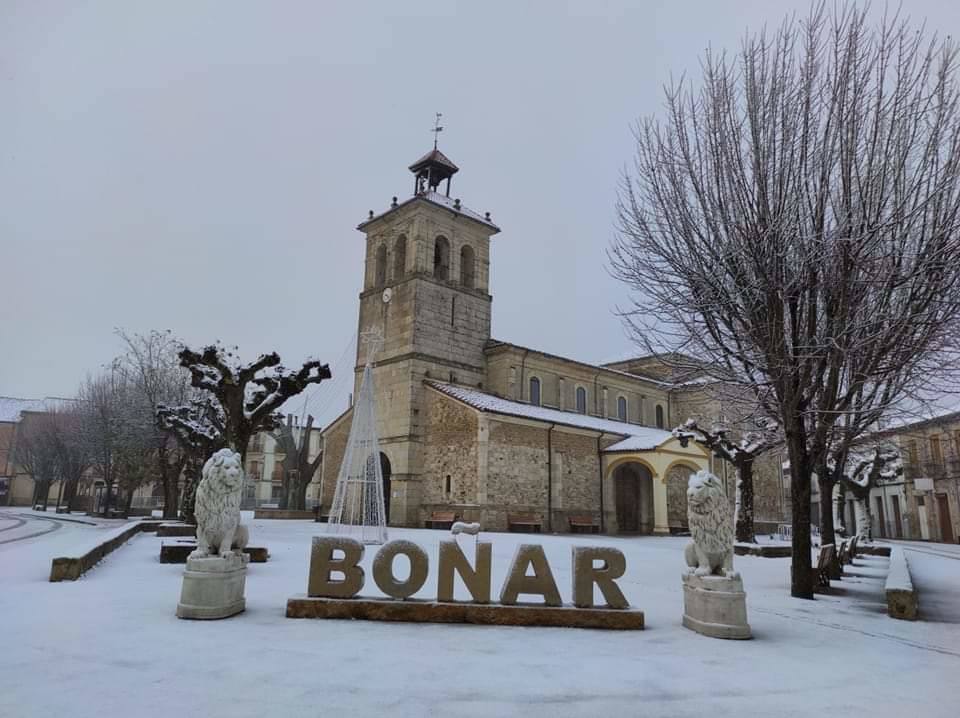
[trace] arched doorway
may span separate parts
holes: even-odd
[[[390,522],[391,483],[391,465],[387,456],[382,452],[380,452],[380,464],[382,476],[385,518],[388,525]]]
[[[617,533],[649,534],[653,532],[654,526],[653,482],[651,471],[642,464],[635,462],[627,462],[615,468],[613,478]]]
[[[682,532],[689,529],[687,514],[687,490],[690,476],[696,471],[692,468],[682,464],[675,464],[666,471],[667,507],[667,519],[671,532]]]

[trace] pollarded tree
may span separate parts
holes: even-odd
[[[840,418],[860,412],[864,418],[848,425],[848,441],[868,430],[870,412],[879,417],[955,365],[954,345],[960,314],[960,158],[956,45],[924,34],[895,16],[872,28],[867,10],[844,4],[831,14],[821,2],[805,21],[787,20],[776,33],[747,36],[737,57],[706,53],[701,88],[682,83],[667,89],[665,118],[642,120],[636,131],[636,162],[624,178],[619,203],[620,232],[611,250],[612,272],[632,289],[634,305],[624,319],[650,351],[686,353],[709,366],[714,379],[750,390],[764,413],[780,422],[790,463],[793,535],[792,596],[813,598],[810,550],[811,476],[827,460]]]
[[[246,365],[240,364],[232,353],[218,344],[205,347],[200,353],[184,347],[179,353],[180,365],[189,370],[193,387],[211,392],[221,407],[223,419],[223,436],[225,445],[245,457],[249,441],[257,432],[274,430],[280,425],[283,416],[276,412],[289,399],[299,394],[309,386],[331,377],[329,367],[317,360],[307,360],[299,370],[286,370],[276,352],[262,355],[255,361]]]
[[[737,478],[736,485],[736,540],[740,542],[755,543],[753,499],[753,468],[755,460],[761,455],[782,442],[776,423],[761,419],[756,421],[757,431],[746,432],[740,439],[732,439],[730,429],[716,423],[709,430],[700,426],[696,420],[691,418],[672,431],[684,447],[691,439],[711,451],[717,458],[729,462],[735,469]]]
[[[854,532],[872,539],[868,502],[871,489],[885,481],[892,481],[904,473],[899,449],[891,444],[879,443],[871,446],[859,446],[849,451],[838,480],[837,513],[842,519],[846,491],[851,491],[858,506],[858,524]]]
[[[202,467],[207,458],[226,445],[223,431],[225,422],[221,408],[212,395],[197,390],[187,403],[175,406],[158,405],[156,413],[158,427],[174,436],[184,457],[183,472],[184,484],[180,506],[180,514],[186,523],[195,523],[194,510],[195,489],[199,482]]]
[[[306,490],[322,459],[322,451],[311,460],[309,456],[310,450],[310,440],[314,417],[308,414],[305,426],[294,426],[292,415],[287,417],[287,421],[275,429],[271,434],[278,446],[277,450],[285,453],[282,465],[283,473],[283,494],[280,505],[280,509],[306,510]]]

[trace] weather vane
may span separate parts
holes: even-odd
[[[436,114],[435,127],[430,131],[435,134],[434,147],[435,151],[437,148],[438,138],[439,134],[444,128],[440,124],[440,120],[443,114],[438,112]]]
[[[372,364],[375,356],[379,351],[384,343],[384,336],[382,330],[376,327],[374,327],[360,333],[360,337],[361,343],[367,346],[366,364]]]

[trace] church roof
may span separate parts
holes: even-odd
[[[493,229],[495,234],[501,230],[487,217],[485,217],[461,204],[456,207],[455,200],[434,191],[429,191],[414,196],[378,215],[373,216],[357,226],[357,230],[361,230],[368,225],[399,210],[417,200],[422,200],[451,211],[455,213]]]
[[[620,421],[528,404],[510,400],[467,387],[427,380],[427,385],[480,411],[511,416],[624,436],[624,440],[606,450],[623,450],[638,451],[654,449],[673,437],[670,432]],[[622,444],[627,444],[629,448],[614,449]]]

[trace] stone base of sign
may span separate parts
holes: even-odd
[[[177,607],[178,618],[197,619],[223,619],[244,611],[245,607],[244,589],[249,556],[233,553],[225,557],[215,556],[203,558],[188,558],[184,572],[180,602]]]
[[[302,596],[288,598],[286,616],[290,618],[359,619],[397,622],[462,623],[493,625],[564,627],[622,630],[640,630],[644,628],[644,614],[640,610],[599,608],[583,609],[571,606],[551,607],[540,605],[510,605],[428,601],[357,598],[338,599]]]
[[[683,626],[707,636],[728,639],[751,639],[751,631],[747,621],[745,594],[740,577],[730,578],[719,576],[698,577],[691,573],[683,573],[684,605]]]

